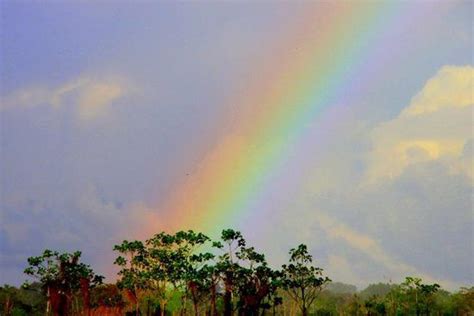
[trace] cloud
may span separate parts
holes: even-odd
[[[472,163],[468,164],[464,158],[465,148],[472,140],[472,114],[474,104],[473,95],[473,88],[474,68],[470,66],[457,67],[451,66],[445,66],[432,78],[428,80],[424,87],[412,100],[410,104],[393,120],[379,124],[372,132],[373,149],[369,156],[368,176],[370,183],[385,178],[393,178],[399,176],[406,167],[417,163],[431,161],[440,161],[449,166],[452,172],[463,172],[472,176]]]
[[[352,131],[338,135],[337,140],[332,140],[331,150],[324,159],[313,164],[314,172],[307,172],[307,178],[295,197],[291,197],[292,204],[283,204],[278,210],[278,220],[283,223],[281,229],[275,229],[274,219],[271,229],[291,233],[281,234],[280,240],[289,239],[307,243],[330,277],[336,280],[349,280],[364,287],[367,283],[391,279],[398,282],[408,275],[417,275],[429,282],[437,282],[449,289],[471,284],[474,279],[472,268],[473,245],[472,240],[472,166],[474,154],[474,141],[472,135],[472,117],[473,105],[457,95],[472,93],[465,85],[449,84],[450,81],[466,79],[465,75],[457,76],[452,73],[464,73],[467,68],[472,75],[472,67],[443,67],[426,85],[399,114],[389,121],[363,126],[358,130],[351,126]],[[434,100],[436,96],[440,98],[439,103]],[[436,102],[436,107],[429,106]]]
[[[55,87],[35,86],[14,91],[1,99],[0,108],[2,110],[17,108],[23,108],[39,106],[50,106],[54,108],[64,107],[70,104],[74,106],[78,118],[82,121],[93,120],[106,114],[110,106],[115,102],[127,95],[131,93],[132,89],[129,83],[122,78],[115,77],[95,78],[91,76],[80,76],[80,77],[69,81]]]
[[[356,231],[345,224],[318,210],[316,217],[320,226],[330,238],[342,240],[353,248],[363,253],[373,261],[383,266],[391,276],[400,279],[405,276],[412,275],[420,276],[425,280],[429,282],[439,282],[449,288],[455,288],[460,286],[460,284],[447,280],[441,280],[415,268],[394,257],[382,248],[379,242],[374,239],[367,234]],[[333,255],[329,255],[329,264],[336,264],[341,268],[347,269],[346,259],[342,257]],[[350,279],[357,281],[354,276]],[[355,275],[352,271],[349,275]]]
[[[326,274],[331,275],[337,276],[337,280],[332,281],[338,281],[350,284],[356,284],[358,285],[366,283],[360,277],[354,270],[353,263],[346,256],[331,254],[328,257],[327,264],[328,268],[326,270]]]
[[[444,66],[434,77],[427,81],[423,88],[412,100],[411,105],[402,111],[401,116],[408,117],[413,116],[417,116],[438,111],[444,108],[462,108],[474,105],[473,97],[474,79],[474,68],[471,66],[458,67],[454,66]]]
[[[124,95],[124,89],[119,85],[112,83],[96,83],[91,86],[83,93],[79,99],[78,103],[79,107],[79,115],[81,119],[92,119],[101,115],[105,111],[107,106],[116,100]]]
[[[6,273],[0,273],[0,283],[4,282],[16,284],[26,277],[22,273],[27,257],[41,253],[45,248],[66,251],[82,250],[85,261],[91,264],[97,272],[108,277],[108,281],[113,281],[116,277],[116,270],[112,263],[115,258],[115,254],[112,250],[114,244],[120,243],[124,239],[139,238],[143,227],[148,227],[149,221],[154,220],[150,210],[137,204],[125,204],[107,199],[98,187],[90,184],[78,189],[79,193],[73,199],[69,199],[64,203],[40,194],[32,197],[19,193],[15,195],[4,196],[0,220],[2,224],[0,228],[0,265]]]

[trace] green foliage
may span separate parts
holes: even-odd
[[[90,266],[80,262],[81,252],[67,253],[45,250],[42,255],[28,258],[28,264],[25,273],[38,281],[18,289],[7,285],[0,288],[1,315],[44,315],[47,302],[51,303],[53,313],[65,302],[76,302],[74,308],[65,308],[72,315],[87,314],[80,307],[86,308],[88,301],[92,309],[101,309],[101,313],[113,310],[112,314],[157,315],[179,314],[184,315],[262,315],[270,312],[274,315],[435,315],[471,315],[474,311],[474,288],[464,288],[453,294],[441,289],[438,284],[425,284],[420,278],[408,277],[400,284],[372,284],[360,292],[354,286],[342,283],[330,283],[330,278],[323,276],[323,270],[315,265],[306,245],[302,244],[289,251],[289,261],[278,271],[268,265],[264,254],[249,246],[241,233],[231,229],[222,230],[220,241],[213,241],[204,234],[190,230],[170,234],[161,232],[144,241],[124,241],[113,248],[118,254],[114,263],[120,268],[118,284],[101,284],[103,278],[95,274]],[[63,303],[56,301],[56,308],[52,298],[56,296]]]
[[[40,315],[44,315],[46,304],[46,297],[43,292],[40,283],[34,282],[27,288],[22,288],[24,287],[17,288],[7,285],[0,287],[0,303],[2,307],[0,311],[0,315],[7,315],[8,311],[13,315],[29,315],[33,316]]]
[[[92,289],[91,294],[91,305],[93,308],[102,306],[105,307],[125,307],[125,301],[119,288],[114,284],[102,284]]]
[[[357,287],[353,285],[347,284],[340,282],[332,282],[327,284],[326,289],[327,290],[333,292],[331,293],[344,294],[353,294],[357,292]]]
[[[388,294],[395,286],[396,285],[383,283],[378,283],[376,284],[371,284],[365,288],[365,289],[360,292],[360,296],[365,299],[367,299],[374,296],[384,296]]]
[[[140,300],[144,300],[142,296],[151,294],[158,299],[160,310],[164,310],[172,298],[174,302],[176,292],[182,293],[183,306],[186,306],[186,302],[191,296],[194,306],[200,301],[204,292],[209,290],[208,275],[210,271],[208,261],[215,257],[209,252],[200,253],[196,250],[210,240],[206,235],[189,230],[187,231],[180,231],[173,235],[162,232],[153,236],[144,243],[137,241],[125,241],[121,244],[114,247],[120,254],[114,262],[122,268],[119,272],[120,279],[118,283],[119,287],[128,291],[133,296],[136,312],[139,312]]]
[[[418,315],[423,314],[430,314],[430,310],[432,309],[434,302],[434,295],[441,287],[437,284],[423,284],[422,279],[414,277],[406,277],[405,281],[400,285],[400,290],[403,298],[402,303],[402,307],[405,312],[414,314]]]
[[[308,253],[307,246],[301,243],[297,248],[290,249],[290,257],[289,264],[282,266],[282,283],[284,288],[290,296],[298,305],[303,315],[306,316],[308,312],[308,308],[313,304],[321,291],[324,285],[331,281],[330,279],[322,276],[322,269],[312,265],[312,256]]]
[[[60,286],[61,290],[66,292],[78,290],[81,286],[80,279],[89,279],[91,288],[102,283],[103,277],[94,273],[90,266],[78,261],[80,260],[81,252],[77,251],[73,253],[59,253],[59,252],[46,249],[42,255],[28,258],[27,260],[29,265],[24,271],[24,273],[34,278],[42,284],[44,289],[54,284]],[[28,282],[23,285],[28,288]]]
[[[90,266],[84,263],[80,262],[81,252],[77,251],[73,253],[61,253],[46,249],[42,255],[28,258],[27,260],[29,265],[23,272],[38,281],[47,297],[48,307],[50,306],[53,314],[64,315],[77,314],[81,308],[85,310],[89,310],[90,300],[90,289],[102,283],[103,277],[94,273]],[[72,302],[77,301],[80,294],[82,301],[81,300],[82,307],[79,307],[79,303],[73,305]],[[26,281],[22,288],[28,289],[30,285]]]
[[[230,315],[236,308],[242,315],[258,315],[260,310],[273,309],[282,303],[281,297],[278,295],[277,290],[281,284],[281,273],[273,270],[269,267],[264,255],[256,251],[254,247],[247,247],[247,243],[240,232],[229,229],[222,231],[221,237],[221,241],[212,244],[223,252],[218,257],[215,269],[218,278],[222,281],[224,291],[223,295],[224,315]]]
[[[114,264],[118,265],[122,269],[117,273],[122,279],[117,283],[120,288],[129,290],[135,293],[140,289],[144,289],[148,280],[148,276],[146,269],[147,264],[146,259],[147,255],[146,250],[142,242],[138,241],[134,241],[130,242],[125,239],[122,244],[114,246],[114,250],[122,254],[116,258]]]

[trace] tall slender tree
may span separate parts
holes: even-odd
[[[245,247],[246,242],[241,233],[231,229],[222,230],[221,237],[221,241],[213,243],[215,246],[223,250],[223,254],[219,256],[216,267],[220,274],[224,285],[224,316],[231,316],[233,312],[233,305],[232,301],[236,278],[239,268],[237,261],[236,253],[241,249]]]
[[[116,259],[114,263],[121,268],[118,274],[120,278],[117,283],[120,288],[125,290],[129,298],[135,306],[135,314],[140,315],[140,301],[142,293],[149,288],[149,270],[148,257],[149,255],[147,249],[141,241],[129,241],[125,240],[119,245],[115,245],[113,249],[121,254]]]
[[[296,248],[291,249],[289,253],[290,255],[289,263],[282,266],[282,275],[284,287],[288,294],[297,304],[303,316],[308,316],[308,310],[315,301],[322,289],[324,285],[331,281],[330,279],[322,275],[323,271],[321,268],[313,266],[313,261],[312,256],[308,253],[307,246],[303,244],[301,244]]]

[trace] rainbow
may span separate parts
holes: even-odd
[[[256,66],[254,82],[246,83],[247,90],[228,100],[236,110],[222,121],[223,135],[215,147],[208,152],[195,171],[182,183],[176,187],[166,203],[158,208],[159,222],[150,224],[155,229],[161,228],[169,230],[186,229],[197,229],[213,234],[225,227],[231,226],[246,219],[250,211],[249,204],[259,197],[273,173],[282,168],[290,155],[292,145],[304,136],[310,126],[324,120],[325,114],[329,108],[346,101],[360,89],[373,83],[365,75],[375,68],[383,66],[386,61],[376,57],[381,50],[394,49],[387,34],[398,25],[417,18],[411,13],[409,4],[395,1],[385,2],[338,1],[334,2],[317,2],[297,24],[299,26],[283,36],[278,46],[268,48],[274,55]]]

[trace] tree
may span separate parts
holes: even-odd
[[[400,285],[400,289],[402,293],[405,297],[404,306],[407,311],[412,313],[414,312],[417,316],[423,314],[429,315],[431,307],[433,304],[434,298],[434,294],[440,289],[440,285],[436,284],[423,284],[421,278],[411,277],[406,277],[405,281]],[[413,311],[412,309],[416,309]]]
[[[450,299],[452,306],[453,312],[457,315],[472,315],[474,312],[474,287],[467,288],[463,286],[457,293],[451,295]]]
[[[369,284],[365,289],[360,292],[360,296],[365,299],[372,298],[370,297],[377,296],[384,296],[388,294],[395,286],[396,285],[384,283],[378,283],[376,284]]]
[[[46,298],[42,289],[42,285],[38,282],[34,282],[29,284],[27,288],[23,287],[18,288],[7,285],[0,287],[0,309],[0,315],[10,316],[15,315],[45,316]]]
[[[239,231],[235,231],[231,229],[222,230],[221,237],[222,242],[215,242],[214,246],[223,250],[224,252],[220,257],[216,267],[220,274],[224,284],[224,316],[231,316],[233,312],[232,298],[236,279],[236,274],[240,268],[236,261],[237,260],[236,253],[242,248],[246,246],[246,242],[242,235]]]
[[[187,288],[188,294],[191,298],[192,303],[194,308],[194,313],[196,316],[200,314],[199,313],[198,305],[202,302],[209,298],[210,302],[210,309],[209,313],[212,315],[217,315],[216,298],[217,293],[216,289],[218,278],[215,271],[214,266],[205,264],[203,266],[195,269],[191,269],[187,274]]]
[[[135,314],[139,316],[140,310],[140,296],[148,287],[149,273],[147,260],[148,256],[147,250],[141,241],[130,241],[124,240],[121,245],[114,245],[114,251],[118,251],[121,255],[117,257],[114,263],[122,268],[118,272],[120,279],[117,284],[119,288],[124,289],[129,297],[135,305]]]
[[[239,260],[239,268],[237,271],[236,286],[236,290],[239,296],[239,300],[238,304],[240,309],[240,314],[247,315],[258,315],[261,308],[267,309],[280,301],[274,295],[279,284],[279,277],[278,273],[269,268],[264,255],[255,251],[254,247],[241,247],[236,255]],[[268,299],[266,303],[263,302]]]
[[[217,305],[217,299],[218,295],[217,288],[220,281],[220,272],[216,265],[209,264],[205,263],[201,268],[196,270],[194,276],[194,285],[197,292],[203,300],[207,295],[209,300],[210,306],[209,315],[214,316],[218,316]]]
[[[170,261],[170,266],[168,270],[172,283],[175,288],[184,292],[182,308],[186,306],[185,301],[190,296],[193,307],[195,316],[199,314],[198,304],[205,298],[205,294],[209,289],[207,279],[209,270],[206,263],[215,257],[210,252],[199,253],[196,251],[211,239],[202,233],[196,233],[191,230],[186,231],[179,231],[172,237],[173,243],[170,254],[172,255],[173,260]]]
[[[383,300],[381,300],[379,296],[375,295],[365,300],[364,305],[366,310],[367,316],[378,315],[385,315],[386,313],[386,308],[384,303]]]
[[[114,315],[123,315],[122,311],[125,306],[125,302],[120,289],[114,284],[102,284],[92,289],[91,294],[91,306],[95,312],[100,313],[100,315],[109,315],[110,311]]]
[[[282,300],[275,295],[278,285],[278,276],[276,272],[269,268],[264,255],[256,251],[254,247],[246,247],[246,242],[241,233],[230,229],[222,230],[221,238],[221,242],[215,242],[214,246],[222,250],[223,254],[218,257],[218,261],[215,268],[219,275],[224,287],[224,315],[232,315],[234,308],[238,308],[240,315],[258,315],[260,309],[278,305]],[[235,307],[233,301],[236,301]]]
[[[157,296],[160,303],[160,309],[161,315],[165,314],[166,305],[168,301],[167,292],[169,287],[173,285],[176,288],[179,281],[179,274],[183,265],[181,253],[174,251],[175,241],[175,236],[162,232],[145,241],[148,248],[148,256],[147,263],[149,271],[148,278],[149,276],[150,287],[153,293]]]
[[[103,277],[95,274],[89,265],[80,262],[81,251],[77,251],[73,253],[61,253],[53,251],[46,249],[41,256],[27,258],[29,266],[23,272],[37,279],[42,285],[44,291],[47,296],[47,314],[51,310],[55,316],[70,315],[71,304],[78,293],[82,293],[83,310],[89,315],[90,299],[90,289],[95,286],[102,283]],[[76,314],[79,308],[76,303]],[[25,283],[26,288],[29,283]]]
[[[336,294],[353,294],[357,292],[357,287],[353,285],[347,284],[340,282],[331,282],[326,286],[325,290],[329,291]]]
[[[312,265],[312,256],[308,253],[307,246],[303,244],[301,244],[296,248],[291,249],[289,253],[290,255],[289,264],[282,266],[282,280],[284,288],[292,299],[298,304],[303,316],[307,316],[309,307],[313,304],[321,291],[324,285],[331,281],[330,279],[322,276],[322,269]]]
[[[209,253],[196,253],[197,249],[211,239],[201,233],[190,231],[180,231],[175,234],[170,234],[163,232],[156,234],[144,243],[137,241],[130,242],[126,241],[113,248],[123,254],[116,259],[115,263],[122,267],[119,273],[122,277],[118,285],[128,290],[134,299],[136,315],[139,315],[139,302],[141,298],[140,293],[148,291],[148,298],[154,297],[158,300],[161,314],[164,315],[169,298],[168,293],[172,287],[177,292],[182,293],[181,313],[185,313],[186,301],[190,296],[194,307],[195,314],[197,314],[199,301],[197,293],[197,280],[200,276],[198,271],[205,262],[214,257]]]

